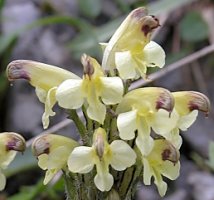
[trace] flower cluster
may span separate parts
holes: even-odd
[[[82,174],[93,173],[92,169],[96,166],[96,172],[94,176],[94,182],[99,191],[109,191],[118,179],[114,172],[125,170],[133,165],[143,173],[143,180],[146,185],[151,185],[151,177],[154,177],[154,181],[161,196],[165,195],[168,186],[163,180],[162,175],[172,180],[178,177],[180,168],[179,157],[179,149],[182,143],[180,131],[185,131],[193,124],[200,110],[208,114],[210,105],[208,98],[199,92],[187,91],[171,92],[166,89],[158,87],[148,87],[127,91],[130,82],[140,78],[146,78],[147,67],[163,67],[165,63],[165,54],[161,46],[151,40],[152,31],[160,25],[156,17],[148,15],[144,8],[137,8],[131,12],[116,31],[108,43],[101,43],[103,50],[103,57],[101,66],[94,58],[84,54],[81,59],[83,70],[82,78],[70,72],[60,68],[33,61],[23,60],[17,60],[10,63],[7,68],[8,79],[12,81],[16,79],[26,79],[35,87],[37,96],[41,102],[45,104],[45,111],[42,118],[44,128],[48,128],[50,116],[54,116],[53,107],[57,102],[60,107],[74,111],[83,107],[86,125],[80,120],[74,121],[78,127],[84,127],[79,129],[84,144],[80,144],[69,138],[62,136],[50,134],[37,137],[32,146],[34,154],[38,157],[38,166],[47,172],[43,184],[48,183],[59,170]],[[90,120],[93,126],[86,126]]]

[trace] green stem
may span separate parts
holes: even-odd
[[[89,145],[91,146],[93,141],[92,142],[93,138],[94,129],[93,125],[93,121],[88,117],[87,112],[87,111],[84,105],[82,106],[82,110],[86,123],[86,125],[87,133],[89,141]]]
[[[127,191],[126,195],[125,200],[133,199],[133,196],[136,192],[136,188],[139,178],[140,177],[142,173],[143,167],[141,159],[140,160],[141,154],[139,157],[139,153],[140,154],[138,149],[137,148],[135,144],[134,149],[138,156],[136,162],[136,166],[133,176],[132,180]]]
[[[126,82],[124,84],[124,96],[127,92],[128,93],[129,90],[128,90],[130,86],[132,81],[130,80],[132,79],[130,79],[126,80]]]
[[[67,174],[64,170],[63,172],[63,176],[65,181],[66,194],[67,198],[66,200],[78,200],[79,198],[78,191],[77,182],[76,184],[77,180],[78,179],[76,179],[74,174],[68,173]]]
[[[70,118],[72,119],[76,126],[83,141],[84,146],[86,144],[88,144],[88,139],[87,134],[86,136],[87,131],[84,124],[83,123],[80,119],[76,111],[77,110],[72,110],[74,109],[70,110]]]

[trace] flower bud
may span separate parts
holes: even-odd
[[[104,129],[100,128],[99,128],[95,131],[94,136],[94,146],[97,154],[100,159],[102,159],[102,158],[104,154],[105,148],[107,144],[106,143],[106,134]]]
[[[90,77],[92,76],[94,72],[94,68],[91,62],[90,57],[85,54],[83,54],[81,58],[81,63],[82,61],[84,75],[88,75]]]

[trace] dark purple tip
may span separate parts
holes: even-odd
[[[30,76],[29,74],[24,67],[24,64],[25,66],[27,61],[23,60],[16,60],[9,63],[9,65],[7,67],[7,76],[9,81],[12,81],[18,79],[24,79],[30,81]]]

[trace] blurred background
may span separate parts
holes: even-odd
[[[41,118],[44,108],[36,96],[34,89],[25,81],[17,81],[13,84],[8,83],[5,73],[6,66],[10,61],[18,59],[28,59],[58,66],[69,70],[81,76],[82,72],[82,67],[79,60],[82,53],[86,53],[101,60],[102,52],[98,43],[107,41],[128,13],[133,9],[140,6],[146,6],[150,14],[155,15],[159,18],[161,26],[154,32],[153,39],[160,44],[166,52],[166,70],[161,73],[154,69],[148,73],[155,73],[154,80],[149,86],[163,86],[171,91],[184,90],[192,90],[199,91],[207,95],[212,103],[214,98],[214,0],[182,0],[178,1],[166,0],[36,0],[0,0],[0,132],[7,131],[12,131],[20,133],[28,140],[44,131],[42,127]],[[168,181],[169,189],[164,200],[214,200],[214,143],[214,117],[212,109],[207,119],[202,113],[193,126],[186,132],[182,134],[184,142],[181,151],[181,176],[175,181]],[[8,178],[6,190],[0,193],[0,200],[56,200],[65,199],[63,181],[61,180],[53,181],[48,187],[42,184],[44,174],[37,166],[36,160],[28,149],[23,155],[19,155],[6,172]],[[56,116],[51,118],[50,130],[45,132],[57,131],[57,133],[64,134],[76,138],[74,127],[66,118],[66,113],[56,106]],[[142,185],[135,199],[144,200],[161,200],[154,186],[146,186]]]

